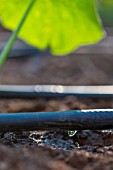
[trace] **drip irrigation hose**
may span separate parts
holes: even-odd
[[[28,113],[13,113],[7,114],[9,113],[1,114],[0,115],[0,131],[3,132],[7,131],[11,131],[32,130],[54,130],[58,129],[73,130],[100,130],[109,129],[113,128],[113,109],[101,110],[102,109],[98,110],[99,109],[95,110],[78,110],[53,112],[48,112]]]
[[[0,97],[28,97],[30,98],[39,96],[50,97],[64,96],[71,95],[79,96],[90,97],[113,97],[113,87],[112,85],[104,86],[72,86],[54,85],[0,85]]]
[[[78,110],[53,112],[23,113],[8,113],[0,114],[0,131],[3,132],[7,131],[36,130],[54,130],[58,129],[73,130],[100,130],[109,129],[113,128],[113,109],[98,109],[96,110]],[[113,86],[72,86],[50,85],[37,85],[33,86],[33,85],[30,86],[0,85],[0,96],[3,97],[23,97],[50,96],[58,96],[75,95],[80,96],[101,97],[112,97],[113,95]]]

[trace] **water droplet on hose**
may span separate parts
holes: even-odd
[[[69,130],[68,133],[69,136],[71,137],[75,135],[77,131],[75,130]]]

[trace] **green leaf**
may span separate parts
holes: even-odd
[[[33,6],[35,2],[35,0],[32,0],[23,16],[15,31],[14,30],[11,36],[7,42],[0,55],[0,66],[2,66],[8,56],[9,52],[10,52],[15,41],[18,35],[18,34],[22,27],[27,17]]]
[[[101,25],[98,20],[96,15],[95,8],[94,0],[36,0],[35,4],[30,13],[24,25],[19,34],[19,38],[20,37],[27,41],[28,43],[33,45],[37,47],[42,50],[48,48],[46,47],[50,47],[53,54],[59,55],[66,54],[74,50],[78,47],[83,44],[95,43],[96,42],[102,38],[104,34],[102,30]],[[12,30],[15,30],[17,26],[25,12],[30,2],[30,0],[0,0],[0,15],[2,18],[2,24],[6,27]]]

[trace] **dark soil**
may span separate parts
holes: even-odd
[[[37,169],[42,170],[58,170],[60,169],[65,170],[82,169],[87,170],[113,169],[113,134],[112,130],[106,131],[108,130],[100,131],[77,131],[73,137],[69,137],[68,132],[68,128],[67,131],[59,130],[55,131],[34,131],[10,132],[0,133],[0,169],[7,170],[23,170],[27,169],[29,170],[33,169],[33,170]],[[63,110],[76,109],[99,108],[112,108],[113,103],[113,99],[101,99],[81,98],[77,98],[73,96],[69,96],[61,99],[60,98],[48,99],[41,98],[33,99],[0,99],[0,112],[14,112],[35,111],[50,111]]]
[[[108,130],[100,131],[77,131],[75,135],[71,138],[68,134],[68,131],[59,130],[49,131],[39,131],[37,128],[37,131],[33,131],[11,132],[0,133],[0,170],[60,170],[58,169],[67,170],[72,170],[76,169],[83,170],[113,170],[113,133],[112,129],[107,131]],[[104,55],[76,55],[74,54],[70,56],[62,57],[40,56],[31,58],[31,57],[26,58],[26,57],[15,59],[8,59],[0,73],[0,84],[52,84],[71,84],[75,85],[98,84],[113,84],[113,71],[112,67],[113,63],[113,57]],[[113,108],[113,98],[88,98],[84,97],[66,96],[68,97],[57,98],[59,97],[52,98],[38,97],[34,99],[0,98],[0,112],[3,113],[8,112],[8,113],[12,112],[53,111],[75,110],[80,109],[112,108]]]

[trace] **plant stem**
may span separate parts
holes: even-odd
[[[12,34],[6,45],[3,50],[0,56],[0,66],[2,66],[8,56],[9,52],[10,52],[13,45],[17,37],[19,32],[23,25],[30,11],[36,0],[31,0],[31,1],[26,11],[19,24],[16,29]]]
[[[96,109],[94,110],[75,110],[69,111],[49,112],[41,112],[35,113],[37,112],[31,113],[8,113],[0,114],[0,132],[7,131],[13,131],[20,130],[18,131],[27,130],[55,130],[59,129],[72,130],[99,130],[112,129],[113,127],[113,109]]]

